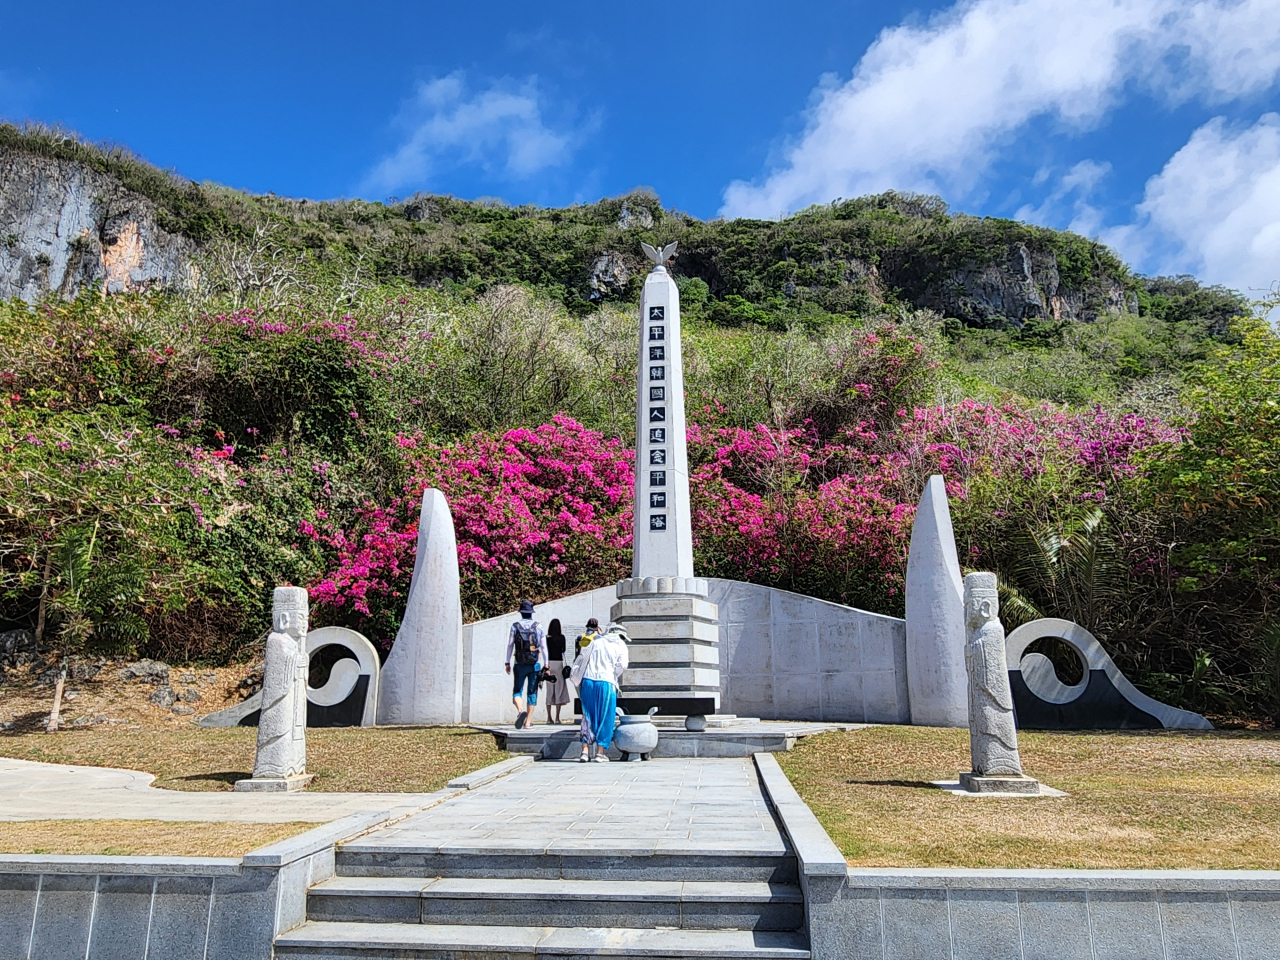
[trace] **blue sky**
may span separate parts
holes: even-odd
[[[312,3],[132,4],[113,15],[99,4],[63,2],[52,17],[42,4],[0,3],[0,116],[62,124],[95,140],[122,142],[150,161],[189,175],[255,191],[316,198],[408,196],[417,190],[557,205],[653,186],[665,203],[698,216],[775,216],[817,202],[892,188],[940,193],[956,210],[1024,219],[1100,237],[1145,272],[1186,272],[1260,293],[1280,277],[1280,0],[973,0],[960,4],[697,2],[680,4]]]

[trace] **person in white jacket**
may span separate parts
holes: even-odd
[[[594,638],[576,659],[570,677],[579,690],[582,712],[580,735],[582,746],[581,762],[608,762],[606,751],[611,745],[615,726],[618,682],[629,663],[626,636],[619,627],[611,625],[608,631]]]

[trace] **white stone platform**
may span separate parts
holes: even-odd
[[[868,725],[748,720],[695,732],[659,725],[659,744],[652,754],[654,758],[698,757],[705,758],[749,758],[757,752],[788,752],[800,738],[830,731],[858,729]],[[517,755],[530,754],[545,760],[576,759],[581,750],[577,723],[560,725],[539,724],[519,730],[510,725],[477,725],[476,728],[493,734],[500,748]],[[610,758],[620,759],[620,752],[611,747]]]

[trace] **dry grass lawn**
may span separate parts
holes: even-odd
[[[156,775],[155,786],[178,790],[231,790],[236,780],[251,776],[255,750],[256,728],[200,728],[189,723],[178,726],[166,723],[152,725],[96,726],[63,730],[51,735],[40,732],[0,731],[0,756],[47,762],[141,770]],[[389,727],[381,728],[324,728],[307,730],[307,769],[316,775],[309,788],[313,791],[390,792],[427,792],[442,788],[448,780],[506,758],[489,734],[458,727]]]
[[[1280,869],[1280,733],[1241,731],[1106,733],[1019,733],[1025,772],[1071,795],[1063,798],[1001,799],[954,796],[929,786],[930,781],[953,780],[968,767],[968,736],[965,730],[885,726],[806,738],[791,753],[777,755],[782,767],[853,866],[894,867]]]
[[[0,822],[0,853],[111,856],[204,856],[237,857],[258,848],[314,828],[314,823],[245,823],[173,822],[150,820],[46,820],[40,821]]]

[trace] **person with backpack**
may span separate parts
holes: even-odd
[[[629,665],[627,638],[620,627],[612,624],[608,631],[595,637],[577,658],[571,670],[571,679],[578,686],[582,711],[580,738],[582,745],[581,761],[609,762],[606,751],[611,747],[616,721],[617,698],[620,678]]]
[[[514,676],[513,703],[519,713],[515,722],[516,729],[522,729],[526,724],[533,725],[533,708],[537,702],[538,679],[540,671],[549,660],[543,628],[533,618],[534,607],[531,601],[525,600],[520,603],[519,611],[521,619],[512,624],[506,654],[506,673]]]

